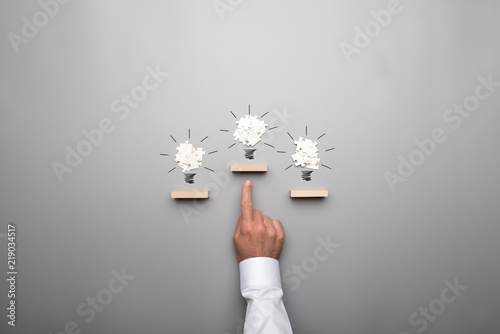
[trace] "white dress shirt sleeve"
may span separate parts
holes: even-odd
[[[292,333],[291,325],[282,300],[283,295],[279,267],[279,262],[275,259],[267,257],[255,257],[244,260],[239,263],[240,275],[240,287],[242,295],[247,301],[247,308],[244,327],[244,334],[273,334]]]

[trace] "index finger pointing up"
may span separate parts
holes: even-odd
[[[247,179],[244,183],[242,190],[241,205],[241,215],[243,219],[252,219],[252,186],[252,181]]]

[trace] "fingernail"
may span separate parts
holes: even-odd
[[[250,180],[246,180],[245,182],[247,187],[248,185],[249,187],[252,185],[252,181]]]

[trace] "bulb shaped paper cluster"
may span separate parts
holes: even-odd
[[[253,146],[260,141],[262,136],[266,131],[267,124],[263,121],[258,119],[258,116],[250,115],[246,115],[245,117],[241,117],[239,121],[235,122],[238,124],[237,128],[233,134],[235,140],[239,141],[245,145],[249,146]]]
[[[201,149],[203,148],[196,148],[188,141],[184,141],[186,142],[180,144],[177,148],[177,152],[175,155],[175,162],[177,162],[179,167],[181,168],[183,172],[187,172],[202,166],[202,162],[203,156],[206,152]]]
[[[313,142],[312,140],[299,137],[299,140],[293,142],[296,144],[296,149],[295,154],[292,155],[292,159],[295,161],[295,165],[307,168],[314,169],[318,169],[320,160],[318,157],[318,153],[317,142]]]

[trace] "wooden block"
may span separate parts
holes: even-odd
[[[267,172],[268,168],[267,165],[231,165],[231,171],[234,172]]]
[[[180,199],[185,199],[204,198],[209,198],[209,191],[172,191],[171,194],[171,198]]]
[[[318,197],[328,197],[328,190],[324,189],[326,190],[290,190],[290,197],[295,198],[299,198]]]

